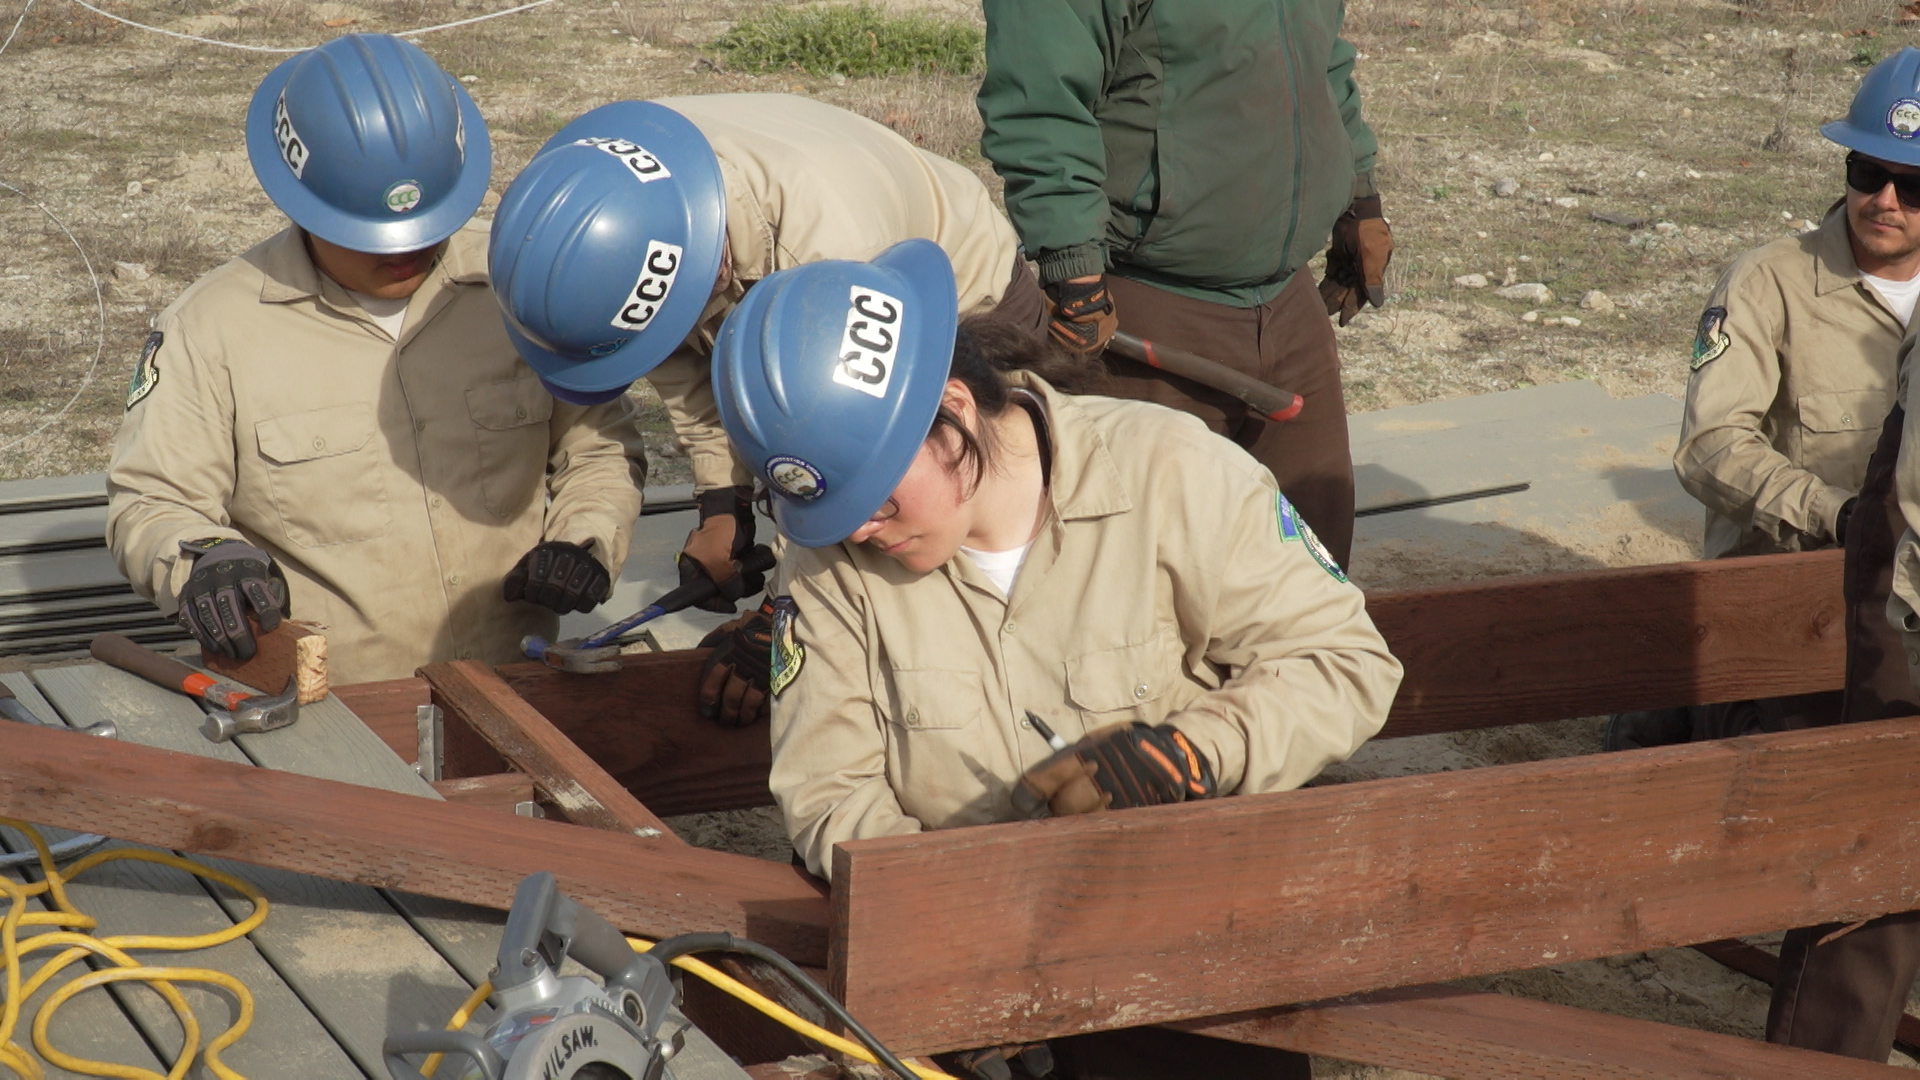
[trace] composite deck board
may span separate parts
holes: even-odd
[[[62,1051],[84,1057],[161,1071],[165,1068],[111,992],[87,991],[66,1003],[55,1017],[49,1031],[52,1043]],[[85,964],[73,964],[46,988],[23,1004],[13,1041],[39,1059],[31,1040],[32,1020],[48,997],[63,984],[89,971]],[[5,673],[0,678],[33,714],[54,724],[60,722],[57,710],[41,695],[26,673]],[[27,953],[23,959],[23,978],[30,978],[42,964],[62,950]],[[76,1080],[87,1075],[60,1069],[40,1060],[51,1080]],[[39,830],[49,843],[56,843],[75,835],[71,831],[43,826]],[[27,847],[24,838],[9,834],[0,834],[0,851]],[[23,884],[38,880],[38,874],[24,870],[3,871],[10,880]],[[100,914],[75,894],[74,898],[88,914]],[[22,928],[23,941],[44,928]],[[43,897],[34,901],[34,910],[47,910]],[[4,735],[8,721],[0,719],[0,736]],[[208,1015],[225,1015],[223,1011],[209,1011]],[[8,905],[0,900],[0,914]]]
[[[177,953],[157,951],[134,953],[158,965],[209,968],[230,974],[247,986],[254,1000],[255,1016],[249,1033],[223,1054],[223,1060],[246,1076],[294,1075],[355,1080],[364,1075],[277,972],[261,957],[252,941],[242,938],[208,949]],[[141,861],[107,862],[66,885],[67,894],[78,909],[101,920],[96,935],[147,934],[193,936],[213,933],[233,926],[236,919],[214,900],[202,883],[185,871]],[[155,993],[129,983],[108,988],[152,1045],[159,1047],[170,1061],[177,1059],[182,1035],[173,1011]],[[225,1028],[231,1014],[224,994],[189,982],[178,985],[203,1024],[203,1042]],[[59,721],[58,711],[40,695],[24,672],[2,677],[42,717]],[[110,842],[106,849],[137,846]]]
[[[441,796],[340,701],[331,697],[303,708],[295,725],[275,732],[237,736],[237,742],[255,765],[442,801]],[[478,986],[494,963],[505,917],[504,912],[393,890],[379,891],[470,984]]]
[[[250,937],[262,955],[303,1000],[358,1067],[371,1077],[385,1075],[379,1046],[389,1032],[442,1027],[473,986],[375,888],[208,857],[206,862],[255,884],[269,899],[273,913]],[[112,718],[126,741],[242,764],[252,764],[237,745],[208,743],[199,732],[200,710],[188,699],[101,664],[34,670],[34,680],[73,724]],[[212,892],[231,918],[244,918],[251,907],[242,897],[216,885]],[[308,731],[323,732],[334,728],[324,720]]]

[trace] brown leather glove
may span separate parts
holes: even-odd
[[[699,714],[728,727],[745,727],[765,717],[769,709],[774,601],[770,596],[754,611],[718,627],[700,642],[700,648],[714,648],[703,667],[698,700]]]
[[[1115,307],[1102,277],[1087,281],[1062,281],[1043,287],[1047,297],[1049,316],[1049,332],[1056,343],[1072,351],[1084,354],[1097,354],[1104,349],[1118,327]]]
[[[1152,726],[1137,722],[1105,726],[1026,771],[1011,793],[1014,809],[1024,817],[1067,816],[1101,810],[1150,806],[1208,797],[1216,794],[1216,781],[1210,764],[1181,732],[1169,725]]]
[[[1393,254],[1393,242],[1389,226],[1383,216],[1380,196],[1373,195],[1355,199],[1334,224],[1327,256],[1326,274],[1319,287],[1328,315],[1339,315],[1339,326],[1346,327],[1364,303],[1380,308],[1385,302],[1384,276]]]
[[[753,490],[749,485],[704,491],[697,498],[699,515],[696,529],[691,532],[676,559],[681,584],[686,585],[701,577],[710,577],[720,589],[713,597],[694,605],[702,610],[730,614],[736,611],[736,602],[748,594],[735,565],[755,540],[755,522],[752,507]]]

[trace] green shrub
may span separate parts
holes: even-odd
[[[877,76],[911,71],[973,74],[983,66],[983,34],[974,26],[921,14],[893,15],[866,4],[811,7],[769,7],[742,20],[714,44],[735,68],[763,71],[798,69],[814,75]]]

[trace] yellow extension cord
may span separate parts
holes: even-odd
[[[32,1044],[47,1061],[70,1072],[129,1080],[177,1080],[186,1074],[201,1051],[199,1025],[188,1003],[172,984],[182,982],[210,983],[229,991],[239,1004],[235,1023],[204,1046],[205,1067],[219,1080],[245,1080],[220,1060],[220,1052],[243,1036],[253,1019],[253,1001],[244,985],[228,974],[207,969],[147,966],[127,954],[128,949],[182,951],[209,948],[239,938],[259,926],[268,914],[268,901],[254,886],[230,875],[173,855],[134,849],[119,849],[94,853],[60,870],[42,836],[28,823],[0,816],[0,824],[25,834],[38,853],[45,880],[27,887],[0,876],[0,893],[11,901],[0,924],[0,959],[4,960],[4,1001],[0,1005],[0,1067],[25,1080],[45,1080],[40,1064],[13,1040],[23,1003],[66,967],[90,953],[109,958],[117,967],[90,972],[57,989],[40,1008],[32,1025]],[[116,860],[143,861],[180,869],[234,888],[250,901],[254,909],[247,919],[218,932],[188,937],[122,935],[99,938],[72,930],[92,931],[98,921],[78,911],[66,896],[64,885],[92,868]],[[121,980],[149,983],[174,1010],[184,1034],[181,1053],[165,1077],[151,1070],[75,1057],[53,1047],[47,1033],[53,1014],[78,993]],[[22,979],[22,955],[61,945],[69,948],[45,963],[31,979]],[[21,926],[54,926],[70,928],[36,934],[23,947],[17,935]],[[28,912],[28,900],[47,893],[53,911]]]
[[[702,961],[687,956],[673,960],[674,965],[698,977],[801,1035],[841,1053],[871,1064],[879,1064],[874,1055],[863,1046],[819,1027]],[[474,1013],[492,992],[492,983],[485,982],[462,1004],[445,1029],[454,1032],[463,1029]],[[938,1070],[908,1062],[909,1067],[923,1080],[959,1080]],[[423,1062],[422,1075],[432,1078],[440,1063],[442,1055],[434,1054]],[[627,938],[629,945],[637,952],[647,952],[655,943],[641,939]]]

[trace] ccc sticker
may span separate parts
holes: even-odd
[[[611,322],[614,327],[631,331],[642,331],[656,315],[670,292],[682,260],[682,247],[652,239],[649,243],[639,278]]]
[[[283,159],[296,178],[300,180],[309,157],[309,151],[293,128],[285,104],[284,90],[277,100],[273,133]]]
[[[671,173],[657,157],[636,143],[621,139],[605,137],[595,137],[578,140],[575,145],[591,146],[611,155],[622,161],[636,179],[644,183],[670,177]]]
[[[832,376],[834,382],[878,398],[885,397],[894,367],[904,306],[898,299],[855,285],[850,291],[850,302],[838,360]]]

